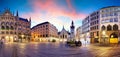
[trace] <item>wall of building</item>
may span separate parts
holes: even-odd
[[[44,22],[44,23],[39,24],[33,27],[31,30],[32,39],[30,40],[35,41],[50,41],[52,39],[58,38],[58,33],[57,35],[58,31],[57,28],[55,26],[48,22]]]
[[[19,41],[19,28],[18,30],[19,26],[20,25],[21,25],[21,29],[25,29],[25,30],[22,30],[20,31],[24,34],[27,33],[25,32],[26,30],[26,27],[29,31],[27,31],[28,34],[30,35],[30,31],[29,33],[30,29],[31,28],[27,26],[31,26],[30,25],[31,22],[26,22],[24,23],[24,21],[20,21],[19,19],[18,12],[16,14],[16,16],[15,16],[11,13],[9,9],[4,9],[6,10],[2,12],[4,13],[0,14],[0,40],[4,41],[5,42],[10,42]],[[23,36],[26,37],[25,35]],[[29,24],[25,24],[27,23]],[[24,26],[24,27],[23,28],[23,26]]]
[[[91,43],[92,43],[96,42],[97,44],[99,37],[99,11],[95,11],[97,12],[94,12],[88,16],[90,16],[90,33]]]
[[[105,42],[103,41],[104,39],[103,38],[105,37],[107,42],[109,43],[111,42],[109,40],[111,39],[111,34],[115,33],[118,36],[117,38],[119,38],[119,30],[120,30],[120,27],[119,24],[120,24],[120,7],[106,7],[106,8],[103,8],[100,10],[100,36],[99,36],[101,39],[100,39],[100,42]],[[113,28],[114,28],[114,25],[117,25],[118,26],[118,30],[114,30]],[[111,28],[111,30],[106,29],[109,27]],[[102,29],[103,26],[105,27],[105,30]],[[105,36],[103,37],[103,34],[104,34]],[[105,32],[103,33],[103,32]],[[104,33],[105,33],[105,34]],[[114,36],[114,35],[113,36]]]

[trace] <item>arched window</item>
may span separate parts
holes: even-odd
[[[6,26],[6,29],[9,30],[9,26]]]
[[[10,21],[10,25],[13,25],[15,23],[11,22]]]
[[[4,30],[6,28],[3,26],[1,26],[1,29]]]
[[[2,21],[1,25],[5,25],[4,21],[3,23]]]
[[[9,22],[6,22],[6,25],[9,26]]]
[[[114,25],[113,26],[113,30],[118,30],[118,25],[116,24]]]
[[[102,30],[105,30],[106,29],[104,25],[102,26]]]
[[[111,31],[112,30],[112,26],[110,25],[107,26],[107,31]]]
[[[10,29],[13,30],[14,29],[12,25]]]

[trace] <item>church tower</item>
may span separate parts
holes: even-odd
[[[75,31],[74,30],[75,28],[73,20],[70,27],[70,34],[71,32],[70,36],[70,40],[74,40],[75,36]]]

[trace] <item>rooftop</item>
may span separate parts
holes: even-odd
[[[120,7],[120,6],[109,6],[101,8],[102,9],[114,7]]]
[[[23,18],[19,17],[21,18],[18,19],[26,22],[29,22],[27,19]]]
[[[30,29],[33,29],[38,26],[45,24],[49,24],[49,22],[45,22],[38,24],[35,26]]]

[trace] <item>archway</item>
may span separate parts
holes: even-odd
[[[110,38],[118,38],[118,33],[117,35],[114,31],[110,36]]]
[[[110,43],[118,43],[118,34],[114,32],[110,35]]]

